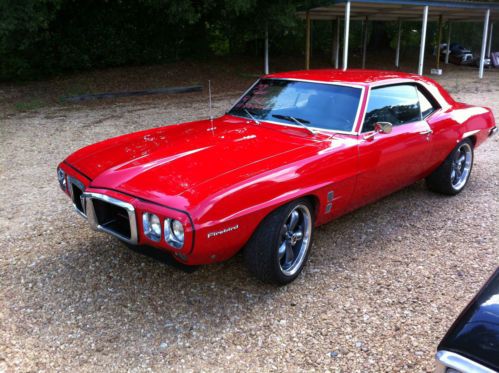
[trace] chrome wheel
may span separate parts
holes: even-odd
[[[450,176],[451,180],[452,187],[456,190],[462,189],[466,183],[470,174],[472,163],[472,150],[470,145],[465,142],[459,146],[455,153],[454,158],[452,161],[451,172]]]
[[[293,276],[301,267],[306,257],[310,243],[312,228],[312,218],[309,208],[303,204],[299,204],[290,212],[285,220],[280,232],[279,238],[278,255],[279,266],[283,274],[287,276]]]

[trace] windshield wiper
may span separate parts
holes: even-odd
[[[258,125],[260,125],[260,122],[245,108],[243,108],[244,112]]]
[[[272,117],[274,117],[278,119],[286,120],[290,122],[294,122],[304,128],[312,134],[315,135],[316,133],[306,124],[310,124],[310,121],[304,120],[306,119],[296,118],[292,116],[276,114],[273,114]]]

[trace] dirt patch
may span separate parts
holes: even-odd
[[[107,102],[94,105],[49,106],[25,112],[3,111],[0,130],[0,371],[119,371],[210,370],[253,371],[268,370],[291,371],[303,370],[358,371],[433,371],[435,347],[452,322],[498,264],[499,172],[498,137],[477,150],[471,181],[465,191],[453,199],[433,194],[420,182],[374,204],[357,211],[318,229],[309,263],[298,281],[281,289],[262,285],[249,277],[239,256],[223,264],[206,266],[190,275],[126,249],[112,237],[91,231],[87,224],[72,211],[69,200],[59,191],[55,171],[58,162],[78,148],[109,137],[157,126],[207,117],[206,95],[193,95]],[[476,80],[474,71],[458,70],[449,77],[440,79],[459,101],[489,106],[499,115],[499,73],[487,72],[485,81]],[[215,112],[223,113],[250,79],[244,78],[214,98]],[[10,97],[23,96],[22,88],[11,88]]]

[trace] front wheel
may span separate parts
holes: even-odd
[[[259,279],[265,282],[282,285],[292,282],[301,272],[308,258],[310,246],[311,247],[314,222],[313,209],[309,201],[305,199],[299,199],[279,208],[266,217],[259,226],[246,246],[244,251],[245,261],[250,271]]]
[[[430,190],[440,193],[450,195],[455,195],[462,191],[468,182],[473,164],[473,160],[474,156],[473,151],[473,142],[469,139],[465,139],[458,144],[447,158],[426,180],[427,185]]]

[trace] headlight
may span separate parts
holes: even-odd
[[[143,213],[142,217],[143,225],[143,229],[145,236],[154,241],[160,241],[161,237],[161,223],[159,218],[157,215],[150,213]]]
[[[67,190],[67,184],[65,172],[62,169],[58,168],[57,171],[57,175],[60,186],[62,190],[66,192]]]
[[[164,231],[165,241],[172,246],[179,249],[183,246],[184,242],[184,228],[181,222],[177,220],[173,219],[166,219],[164,223]]]

